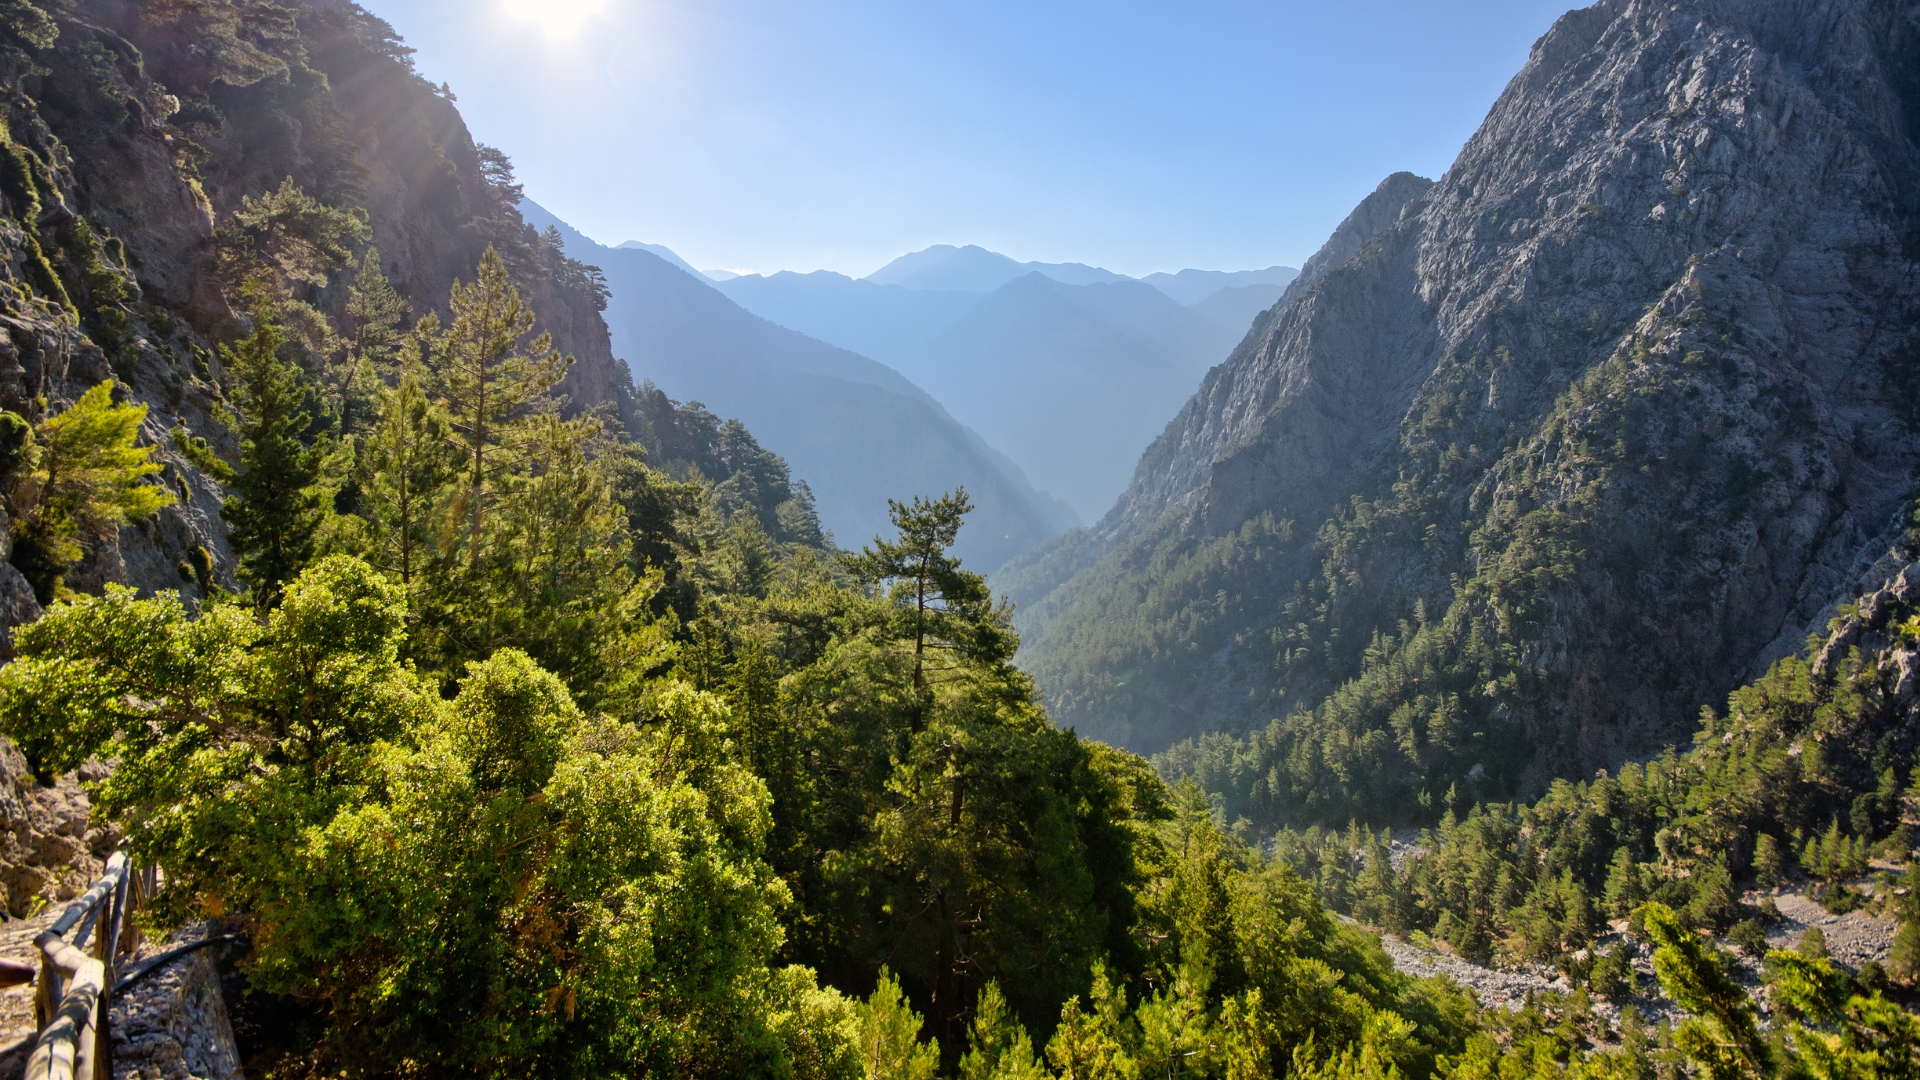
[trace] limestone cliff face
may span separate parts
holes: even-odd
[[[68,580],[82,590],[110,581],[195,592],[188,567],[193,549],[208,548],[220,579],[231,584],[218,486],[178,457],[165,433],[177,423],[232,450],[216,412],[225,399],[216,346],[244,328],[214,273],[213,230],[249,197],[259,197],[289,178],[323,203],[364,210],[384,268],[416,317],[444,308],[452,281],[470,277],[487,244],[498,245],[557,347],[577,358],[562,391],[579,407],[616,401],[629,384],[599,313],[605,301],[587,272],[523,225],[511,179],[477,147],[452,102],[416,74],[390,27],[351,4],[327,0],[309,4],[84,0],[70,6],[47,5],[60,30],[51,48],[23,50],[32,67],[3,105],[7,144],[36,182],[30,191],[1,183],[0,276],[18,295],[0,295],[0,406],[23,411],[38,396],[57,406],[111,375],[152,408],[146,431],[180,500],[155,519],[103,545]],[[100,263],[126,285],[126,333],[104,341],[72,231],[78,220],[106,240]],[[0,623],[10,625],[38,613],[18,574],[0,565]],[[73,305],[65,311],[33,273],[36,246],[62,281]],[[336,318],[347,305],[346,285],[338,281],[310,299]]]
[[[1415,178],[1392,178],[1358,212],[1146,455],[1131,491],[1094,531],[1027,567],[1029,661],[1053,702],[1084,730],[1149,750],[1202,730],[1237,729],[1317,706],[1323,721],[1279,725],[1278,747],[1383,731],[1410,783],[1444,788],[1484,761],[1491,784],[1513,788],[1563,769],[1603,763],[1688,729],[1695,710],[1794,645],[1902,521],[1919,476],[1920,154],[1920,4],[1898,0],[1607,0],[1564,17],[1542,40],[1448,173],[1426,190]],[[1395,726],[1387,719],[1401,704],[1434,715],[1411,685],[1384,686],[1379,704],[1342,713],[1341,685],[1386,670],[1393,640],[1367,655],[1374,630],[1408,641],[1417,604],[1451,628],[1453,652],[1506,649],[1515,691],[1459,685],[1465,732],[1436,736],[1422,719]],[[1190,635],[1144,633],[1129,645],[1088,629],[1127,611],[1125,581],[1147,552],[1211,591]],[[1272,541],[1221,545],[1237,531]]]

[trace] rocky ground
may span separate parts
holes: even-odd
[[[243,1074],[217,971],[205,950],[178,958],[139,983],[113,1003],[114,1080],[238,1080]],[[167,942],[142,946],[141,958],[152,956],[186,942],[200,940],[207,932],[204,926],[187,929]]]
[[[1841,915],[1830,914],[1801,887],[1747,893],[1745,902],[1756,908],[1770,899],[1781,917],[1768,928],[1769,945],[1778,949],[1796,948],[1809,929],[1818,926],[1825,938],[1829,958],[1850,971],[1870,961],[1886,963],[1897,928],[1895,919],[1860,909]],[[1547,965],[1513,962],[1492,966],[1476,964],[1457,956],[1445,944],[1398,938],[1383,932],[1380,943],[1401,971],[1417,977],[1442,976],[1472,990],[1484,1005],[1515,1011],[1523,1007],[1529,994],[1570,992],[1573,988],[1563,974]],[[1635,950],[1634,964],[1644,993],[1630,1003],[1648,1020],[1677,1014],[1671,1003],[1659,995],[1648,950],[1626,933],[1626,920],[1613,922],[1610,933],[1595,943],[1604,952],[1622,943]],[[1741,976],[1766,1008],[1760,964],[1721,943],[1738,962]],[[1619,1005],[1596,1000],[1595,1013],[1610,1021],[1618,1019]],[[1854,885],[1870,900],[1875,887],[1871,880],[1863,879]]]

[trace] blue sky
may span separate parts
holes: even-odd
[[[969,0],[361,0],[415,46],[421,74],[450,84],[476,137],[509,153],[530,196],[598,240],[662,242],[701,268],[870,272],[897,255],[937,243],[977,243],[1024,260],[1087,262],[1132,275],[1184,268],[1241,269],[1300,262],[1383,176],[1403,168],[1438,177],[1538,39],[1572,0],[1181,0]]]

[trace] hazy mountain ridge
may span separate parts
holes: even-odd
[[[1195,306],[1227,289],[1242,289],[1254,286],[1268,286],[1283,290],[1300,272],[1295,268],[1277,265],[1261,270],[1235,271],[1213,271],[1187,269],[1174,273],[1153,273],[1139,279],[1165,293],[1177,302],[1189,306]]]
[[[960,418],[1023,465],[1036,484],[1060,495],[1089,519],[1127,482],[1131,462],[1208,368],[1226,354],[1239,335],[1134,280],[1072,287],[1033,273],[1003,286],[924,346],[905,369]]]
[[[1920,6],[1886,0],[1606,2],[1561,18],[1438,184],[1397,176],[1360,207],[1142,459],[1132,487],[1103,521],[1008,566],[996,579],[1023,603],[1024,657],[1058,714],[1088,734],[1150,749],[1204,729],[1242,730],[1270,719],[1266,812],[1344,820],[1369,798],[1372,813],[1469,781],[1490,796],[1603,764],[1687,731],[1697,710],[1800,641],[1861,561],[1882,550],[1915,491],[1915,271],[1920,199]]]
[[[877,284],[902,286],[907,288],[988,293],[1019,277],[1036,271],[1064,284],[1079,285],[1126,280],[1124,276],[1099,268],[1076,263],[1050,264],[1034,262],[1022,263],[1007,256],[972,245],[962,247],[937,245],[896,258],[863,279]]]
[[[770,321],[880,360],[927,389],[962,422],[1008,454],[1037,486],[1068,501],[1085,520],[1098,515],[1125,486],[1134,461],[1204,374],[1244,336],[1255,315],[1280,295],[1272,283],[1238,287],[1230,282],[1263,279],[1292,280],[1291,268],[1231,273],[1189,270],[1152,284],[1084,267],[1066,274],[1059,265],[1023,264],[979,248],[935,248],[896,260],[891,272],[857,280],[826,271],[739,277],[716,285],[721,292]],[[988,293],[883,283],[880,278],[931,283],[984,284],[1018,271]],[[1182,304],[1168,293],[1174,282],[1189,295],[1214,287],[1198,304]]]
[[[639,379],[650,379],[674,399],[699,401],[719,415],[742,420],[763,444],[784,457],[813,490],[822,520],[842,543],[856,545],[887,529],[887,500],[945,492],[964,485],[980,509],[960,552],[971,564],[993,567],[1078,523],[1070,509],[1033,487],[1013,462],[947,413],[933,396],[887,365],[770,322],[738,306],[709,281],[640,248],[604,248],[571,229],[562,229],[569,253],[601,268],[611,294],[606,315],[616,349]],[[529,203],[529,219],[564,224]]]

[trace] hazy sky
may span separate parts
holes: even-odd
[[[1134,275],[1182,268],[1237,269],[1299,263],[1383,176],[1403,168],[1438,177],[1567,0],[965,0],[361,0],[414,45],[421,74],[451,84],[475,137],[509,153],[530,196],[601,242],[663,242],[700,268],[836,270],[860,277],[901,253],[938,243],[976,243],[1025,260],[1087,262]]]

